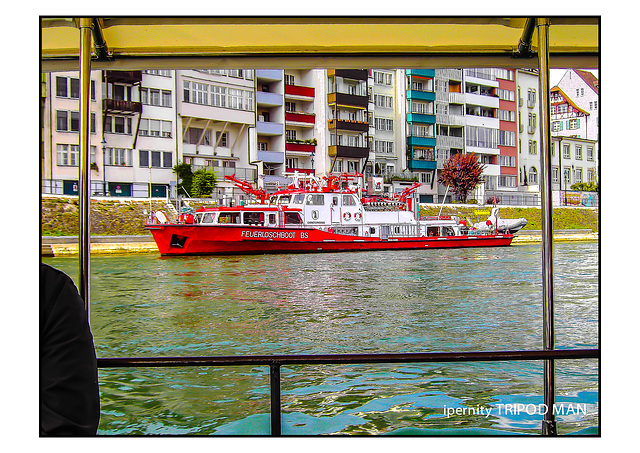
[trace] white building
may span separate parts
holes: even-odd
[[[251,135],[256,127],[256,116],[254,70],[179,70],[176,75],[176,84],[182,91],[178,98],[177,116],[181,138],[178,142],[178,157],[182,162],[191,164],[193,171],[204,166],[217,173],[219,180],[214,198],[220,199],[234,194],[233,184],[225,180],[224,176],[236,175],[238,179],[254,181],[257,175],[256,166],[251,164],[250,147]],[[267,135],[273,130],[271,122],[267,122],[265,129]],[[283,127],[280,122],[280,136]]]
[[[564,97],[571,101],[579,109],[586,113],[583,118],[584,124],[574,125],[573,128],[568,129],[564,127],[560,130],[554,131],[554,135],[573,136],[592,140],[599,141],[599,80],[590,72],[588,71],[571,69],[566,71],[564,75],[556,86],[564,93]]]

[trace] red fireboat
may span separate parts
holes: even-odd
[[[188,255],[292,253],[327,252],[509,246],[514,234],[498,232],[498,219],[492,216],[483,224],[487,226],[479,229],[455,216],[419,217],[416,189],[421,185],[417,183],[392,198],[362,197],[359,187],[350,183],[361,180],[362,174],[356,173],[313,178],[301,183],[297,179],[286,189],[270,194],[232,176],[227,178],[246,193],[255,196],[255,204],[231,207],[201,207],[192,214],[181,214],[177,223],[169,223],[163,211],[151,212],[144,228],[150,230],[162,255]]]

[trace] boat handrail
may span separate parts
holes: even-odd
[[[302,355],[244,355],[222,356],[160,357],[128,358],[97,358],[98,368],[154,367],[213,366],[269,366],[270,380],[270,394],[271,436],[280,436],[282,432],[281,383],[281,367],[285,365],[315,365],[322,364],[329,365],[391,363],[435,363],[518,361],[532,361],[566,359],[600,359],[600,348],[570,349],[508,351],[438,352],[407,353],[355,354]]]

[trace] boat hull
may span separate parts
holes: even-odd
[[[312,228],[247,228],[246,226],[212,225],[163,224],[165,225],[148,225],[161,255],[224,255],[247,254],[336,252],[355,251],[428,249],[439,248],[494,247],[509,246],[513,238],[512,234],[502,234],[475,236],[419,237],[392,237],[385,239],[374,237],[362,237],[336,234]]]

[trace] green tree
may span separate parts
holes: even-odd
[[[193,174],[191,169],[191,165],[186,163],[180,163],[173,166],[173,171],[177,174],[178,178],[178,194],[185,195],[191,198]]]
[[[192,191],[191,196],[197,198],[209,198],[217,183],[216,173],[205,168],[201,168],[193,173],[192,185],[191,187]]]
[[[444,164],[439,177],[439,182],[446,185],[450,186],[460,202],[465,202],[469,192],[473,190],[483,181],[482,174],[485,165],[479,163],[476,155],[472,153],[465,154],[459,153],[450,157]]]
[[[577,183],[573,184],[570,188],[573,190],[581,191],[594,192],[599,192],[599,184],[598,184],[594,182],[589,182],[587,183]]]

